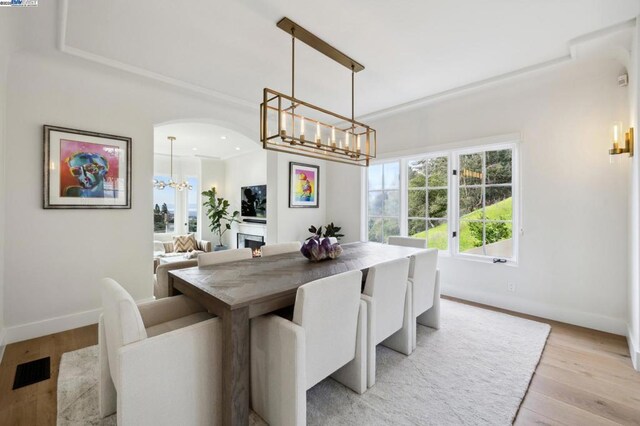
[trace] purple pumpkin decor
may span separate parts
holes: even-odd
[[[312,237],[303,244],[300,251],[305,257],[312,261],[316,262],[328,259],[336,259],[342,254],[343,250],[341,246],[336,241],[334,244],[330,238],[326,238]]]

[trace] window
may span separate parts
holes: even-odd
[[[449,235],[448,226],[448,208],[449,202],[448,193],[449,160],[447,156],[411,160],[407,164],[407,234],[412,237],[426,239],[429,248],[437,248],[441,250],[448,250]]]
[[[187,182],[192,186],[191,190],[186,189],[182,191],[178,191],[168,186],[163,189],[154,188],[153,192],[154,200],[154,233],[183,234],[188,232],[193,233],[197,232],[198,223],[199,197],[199,190],[198,179],[194,177],[188,177]],[[167,182],[171,179],[167,176],[161,176],[154,176],[154,179]]]
[[[397,161],[374,165],[368,167],[368,178],[367,197],[368,211],[367,215],[368,237],[369,241],[383,242],[387,242],[389,236],[400,235],[400,163]]]
[[[195,177],[191,177],[187,179],[189,184],[192,186],[192,190],[188,190],[187,199],[187,208],[188,228],[188,232],[193,233],[197,232],[197,227],[199,204],[199,194],[198,181]]]
[[[154,233],[173,233],[175,226],[175,206],[176,202],[175,189],[168,187],[162,189],[154,188],[153,192],[154,202]],[[155,181],[156,180],[168,182],[170,180],[168,176],[154,176]]]
[[[510,259],[514,257],[513,248],[513,152],[511,148],[497,150],[481,151],[463,153],[458,156],[458,249],[459,253],[475,255],[489,256],[493,258]]]
[[[404,235],[427,240],[427,246],[455,256],[493,261],[499,259],[514,263],[517,259],[517,234],[513,231],[518,228],[518,209],[517,162],[517,143],[507,143],[441,152],[370,165],[367,172],[366,209],[368,241],[387,242],[390,235]]]

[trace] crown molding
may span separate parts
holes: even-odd
[[[366,114],[357,117],[358,120],[363,121],[382,118],[411,110],[455,96],[468,92],[491,86],[514,78],[544,70],[566,63],[576,58],[579,46],[607,36],[617,32],[627,30],[636,26],[636,17],[623,22],[579,36],[568,42],[568,54],[492,77],[456,87],[437,93]],[[58,46],[59,50],[65,53],[114,68],[171,85],[221,101],[231,103],[247,110],[256,111],[258,107],[257,103],[211,89],[118,61],[80,49],[68,46],[66,42],[66,35],[68,16],[68,0],[61,0],[58,19],[59,23]]]
[[[109,58],[66,45],[66,36],[68,17],[68,0],[62,0],[60,4],[58,20],[59,24],[58,41],[58,47],[61,52],[110,67],[158,81],[228,103],[231,103],[242,108],[254,111],[258,110],[258,104],[244,99],[191,83],[118,61]]]
[[[455,96],[471,91],[483,88],[527,74],[548,69],[576,59],[578,55],[578,50],[580,46],[608,36],[623,31],[633,29],[636,25],[636,17],[616,24],[583,35],[570,40],[568,44],[568,53],[562,56],[509,72],[454,88],[408,102],[374,112],[357,117],[359,121],[364,121],[382,118],[411,110]]]

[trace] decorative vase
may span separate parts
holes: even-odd
[[[308,259],[314,262],[317,262],[328,259],[336,259],[342,254],[343,250],[341,246],[336,242],[334,244],[330,238],[326,238],[312,237],[303,244],[300,251]]]
[[[213,250],[217,252],[218,251],[223,251],[228,249],[228,247],[224,245],[215,245],[213,249]]]

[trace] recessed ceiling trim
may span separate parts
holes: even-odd
[[[60,9],[59,23],[58,46],[61,51],[65,53],[104,65],[165,83],[201,94],[223,101],[232,103],[238,106],[254,111],[258,109],[254,103],[241,98],[197,85],[178,79],[170,77],[151,71],[115,60],[109,58],[67,45],[66,40],[68,8],[68,0],[63,0]]]
[[[464,85],[421,98],[385,109],[358,117],[359,120],[367,121],[385,117],[421,107],[438,101],[470,91],[483,88],[492,85],[523,75],[561,64],[573,60],[570,54],[547,61],[489,78]]]
[[[532,72],[555,66],[574,59],[577,45],[598,38],[608,35],[614,32],[635,27],[637,25],[636,17],[611,26],[582,35],[570,41],[568,47],[569,53],[563,56],[482,80],[390,107],[356,117],[360,120],[370,120],[390,116],[442,100],[469,91],[477,89]],[[238,97],[213,90],[178,79],[170,77],[79,49],[67,45],[66,40],[68,9],[69,0],[61,0],[59,10],[58,25],[59,29],[58,38],[58,47],[60,51],[77,57],[168,84],[222,101],[231,103],[247,110],[254,111],[259,110],[254,103]]]
[[[618,32],[628,30],[636,26],[636,17],[629,20],[579,36],[569,41],[568,46],[569,53],[560,57],[492,77],[460,86],[418,99],[357,117],[360,120],[367,121],[382,118],[411,110],[455,96],[467,92],[479,89],[527,74],[550,68],[575,59],[577,55],[578,46],[610,35]]]

